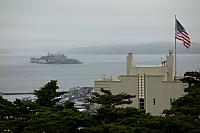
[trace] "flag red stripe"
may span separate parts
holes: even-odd
[[[190,39],[188,35],[184,33],[183,32],[183,36],[186,38]]]
[[[183,41],[183,45],[188,48],[190,47],[191,41],[190,43],[190,38],[187,32],[185,32],[185,31],[181,33],[177,31],[175,35],[175,38],[181,41]]]
[[[188,46],[185,42],[183,45],[188,48],[191,46],[189,44]]]
[[[175,39],[182,41],[184,46],[188,48],[189,48],[191,43],[189,35],[185,30],[184,28],[176,18],[176,28]]]
[[[182,33],[186,35],[188,35],[188,33],[184,31]]]

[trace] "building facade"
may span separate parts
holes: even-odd
[[[135,108],[143,109],[148,113],[152,115],[161,115],[163,111],[163,110],[168,109],[171,107],[173,101],[178,98],[184,95],[185,95],[184,88],[187,86],[179,80],[174,80],[174,56],[171,51],[170,51],[166,58],[166,62],[164,60],[160,66],[138,66],[134,63],[134,59],[132,53],[129,53],[127,57],[127,72],[125,75],[121,75],[116,79],[112,77],[107,78],[105,77],[100,80],[94,81],[94,91],[99,92],[101,88],[110,90],[114,94],[118,94],[123,92],[127,94],[136,95],[136,96],[137,97],[132,99],[133,103],[130,105],[124,105],[126,106],[137,107]]]

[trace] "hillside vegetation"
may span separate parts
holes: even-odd
[[[200,133],[200,72],[187,72],[182,80],[184,82],[188,83],[188,87],[184,90],[189,93],[176,100],[173,104],[170,110],[166,110],[163,112],[163,116],[153,116],[150,114],[145,113],[145,111],[134,108],[117,108],[116,105],[129,104],[132,102],[130,98],[136,97],[125,93],[114,95],[108,90],[101,89],[101,94],[95,92],[93,98],[88,100],[92,103],[96,103],[101,104],[101,107],[93,112],[80,112],[73,107],[73,103],[71,101],[67,101],[65,107],[56,106],[54,101],[51,99],[59,95],[58,91],[57,81],[53,80],[49,82],[34,93],[39,98],[35,101],[25,101],[17,99],[12,103],[0,97],[0,132],[27,133],[90,133],[158,133]]]

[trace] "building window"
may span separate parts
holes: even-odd
[[[145,109],[145,105],[146,91],[146,86],[145,82],[146,84],[145,79],[145,74],[138,74],[138,98],[139,104],[138,102],[139,109]]]
[[[144,99],[139,99],[139,104],[140,108],[139,106],[140,109],[145,109],[144,106]]]
[[[155,98],[153,98],[153,105],[155,105]]]
[[[170,98],[170,106],[172,106],[172,103],[176,100],[174,98]]]

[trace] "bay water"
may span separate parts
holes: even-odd
[[[38,89],[44,85],[51,80],[58,80],[59,91],[65,91],[73,87],[87,87],[85,86],[94,87],[94,81],[100,79],[103,74],[108,76],[112,75],[116,76],[126,74],[126,56],[128,55],[123,54],[115,55],[111,54],[105,55],[83,54],[69,55],[65,55],[70,58],[75,58],[84,63],[80,64],[37,64],[29,63],[31,57],[39,57],[45,55],[44,53],[2,53],[0,56],[0,92],[33,92],[33,90]],[[177,74],[182,75],[187,71],[199,71],[200,67],[200,54],[178,54],[177,57]],[[161,65],[161,60],[165,60],[166,55],[162,54],[138,54],[134,55],[134,64],[143,65]],[[12,99],[7,97],[5,98]]]

